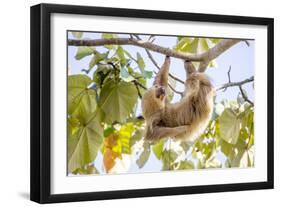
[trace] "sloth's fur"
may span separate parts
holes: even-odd
[[[211,118],[213,107],[213,99],[215,92],[213,87],[207,76],[203,73],[197,72],[192,63],[186,61],[184,64],[187,76],[185,83],[185,89],[183,97],[179,102],[172,104],[167,101],[166,97],[166,93],[168,82],[168,77],[170,62],[170,58],[166,57],[165,61],[155,79],[153,86],[144,93],[142,100],[142,107],[143,115],[146,121],[146,129],[145,138],[152,141],[168,137],[176,139],[182,139],[191,142],[203,132],[207,126]]]

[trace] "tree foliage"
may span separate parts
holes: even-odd
[[[121,168],[124,156],[128,155],[139,168],[143,168],[152,155],[162,163],[162,170],[181,170],[230,167],[254,167],[254,107],[238,96],[237,100],[226,100],[215,104],[213,117],[204,133],[193,143],[188,143],[184,141],[174,141],[170,139],[163,139],[156,143],[149,143],[143,140],[144,122],[136,117],[136,110],[140,103],[140,97],[147,86],[147,80],[152,78],[154,72],[147,68],[144,60],[140,53],[132,54],[119,45],[105,45],[102,50],[92,47],[82,46],[77,48],[75,59],[79,61],[86,57],[91,57],[87,69],[81,69],[81,74],[68,76],[68,113],[67,117],[68,135],[68,172],[74,174],[118,173],[125,172]],[[202,38],[179,37],[173,49],[177,51],[196,54],[208,50],[220,41],[220,39]],[[103,172],[98,171],[95,161],[98,154],[102,157],[102,162],[98,162],[102,165]],[[104,33],[100,37],[105,38],[119,37],[117,34]],[[78,32],[72,32],[76,38],[82,38],[84,33]],[[169,89],[168,94],[169,100],[173,99],[174,92]],[[175,86],[175,80],[169,79],[170,85]],[[212,68],[215,64],[215,60],[208,65]]]

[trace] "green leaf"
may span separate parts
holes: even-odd
[[[79,119],[75,118],[76,117],[69,116],[67,120],[68,130],[68,136],[76,136],[74,135],[78,132],[80,125]]]
[[[109,81],[109,82],[105,84],[101,91],[100,98],[100,106],[103,111],[104,111],[106,118],[106,122],[108,123],[112,123],[113,121],[124,122],[128,116],[132,111],[137,101],[138,96],[137,95],[137,91],[135,87],[132,83],[128,83],[123,81],[116,83],[113,81]]]
[[[236,144],[238,140],[241,126],[241,120],[237,118],[237,116],[235,112],[234,113],[232,109],[227,108],[227,110],[226,108],[220,117],[219,116],[220,128],[220,135],[222,139],[231,144]]]
[[[232,161],[231,163],[231,167],[238,167],[243,168],[250,167],[254,166],[254,147],[252,147],[248,149],[240,149],[239,148],[238,153]]]
[[[153,152],[157,158],[158,159],[160,160],[161,159],[164,145],[165,141],[164,143],[164,139],[162,139],[158,142],[156,142],[158,143],[154,145],[152,149],[153,151]]]
[[[117,34],[109,33],[102,33],[102,38],[105,39],[117,38],[119,36]]]
[[[89,85],[93,82],[92,81],[88,76],[84,75],[73,75],[68,77],[68,113],[77,116],[78,111],[85,111],[85,113],[91,113],[95,111],[97,106],[96,101],[96,93],[93,89],[89,89]]]
[[[199,38],[194,38],[194,40],[190,43],[186,49],[186,52],[193,53],[197,53],[198,52]]]
[[[189,143],[186,141],[181,141],[180,145],[183,149],[185,153],[189,150],[191,146],[190,143]]]
[[[254,148],[253,146],[247,150],[248,162],[248,167],[253,167],[254,165],[254,159],[255,155]]]
[[[222,164],[219,159],[218,160],[216,156],[213,156],[211,157],[206,161],[205,166],[207,168],[221,168],[222,166]]]
[[[219,103],[215,105],[215,113],[219,116],[222,114],[225,108],[223,104]]]
[[[162,164],[163,162],[162,170],[171,170],[173,162],[177,159],[178,155],[175,151],[171,150],[165,150],[167,149],[163,150],[162,155]]]
[[[201,51],[198,52],[203,52],[209,50],[209,46],[206,38],[200,38],[201,49],[202,47]]]
[[[118,133],[119,136],[118,137],[120,141],[122,152],[123,153],[128,154],[132,153],[131,152],[130,140],[135,129],[133,123],[126,123],[126,124],[122,126]]]
[[[199,54],[207,51],[215,45],[215,43],[211,40],[208,38],[194,38],[182,37],[184,38],[180,38],[175,48],[175,50],[188,53],[195,54]],[[208,67],[217,67],[215,60],[213,60],[209,63]],[[197,68],[199,64],[195,62],[194,64]],[[216,41],[215,39],[214,41]]]
[[[79,168],[74,171],[73,174],[78,175],[84,175],[95,174],[99,174],[99,173],[95,166],[91,164],[89,165],[82,167],[84,168]]]
[[[149,145],[147,148],[146,146],[136,162],[139,168],[142,168],[144,166],[147,161],[149,157],[151,152],[150,147]]]
[[[210,62],[208,66],[209,67],[213,68],[217,68],[218,66],[218,65],[216,61],[217,60],[214,60],[210,61]]]
[[[83,32],[72,32],[72,34],[75,38],[79,39],[82,38],[83,34]]]
[[[220,139],[220,142],[218,146],[220,146],[220,149],[225,155],[226,156],[230,159],[232,159],[232,155],[234,152],[235,146],[231,144],[230,144],[222,139]]]
[[[209,38],[212,43],[216,44],[220,42],[222,40],[218,38]]]
[[[181,170],[194,169],[194,163],[191,161],[181,161],[179,167],[178,166],[177,170]]]
[[[191,44],[194,39],[195,38],[184,37],[180,39],[177,44],[175,48],[175,50],[184,52],[188,52],[190,49],[189,45]]]
[[[87,164],[93,162],[101,145],[103,136],[103,129],[100,124],[100,116],[97,110],[96,112],[89,122],[87,124],[81,125],[80,130],[79,128],[78,136],[74,137],[68,137],[68,149],[69,153],[68,158],[68,171],[71,172],[75,171],[76,169],[81,168]],[[80,117],[83,117],[83,119],[88,119],[89,115],[85,113],[81,112]]]
[[[105,80],[113,71],[114,70],[112,65],[108,64],[104,65],[98,65],[98,66],[93,75],[93,80],[98,86],[99,87],[101,88],[104,83]]]
[[[123,48],[120,46],[119,45],[116,51],[117,55],[120,59],[121,65],[125,65],[127,62],[127,60],[125,56]]]
[[[120,70],[120,78],[126,82],[130,82],[134,80],[134,77],[129,74],[125,67],[121,67]]]
[[[244,153],[244,151],[240,150],[231,162],[231,167],[240,167],[240,163]]]
[[[134,59],[132,55],[127,51],[123,48],[123,52],[125,53],[128,58],[133,59]]]
[[[141,53],[137,53],[137,63],[139,67],[141,70],[142,72],[145,68],[145,63],[143,59],[140,54]]]
[[[110,126],[111,127],[107,127],[106,130],[105,128],[103,133],[104,137],[107,137],[111,134],[115,132],[115,129],[114,128]]]
[[[153,72],[151,71],[144,70],[142,73],[143,77],[147,79],[148,79],[152,78]]]
[[[95,52],[95,53],[89,64],[89,69],[93,68],[93,67],[101,61],[102,61],[106,59],[109,53],[109,51],[104,53]]]
[[[80,46],[80,48],[79,46],[77,52],[75,56],[76,60],[79,60],[85,57],[93,54],[95,50],[95,48],[93,47]]]

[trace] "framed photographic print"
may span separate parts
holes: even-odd
[[[269,18],[233,16],[112,8],[44,4],[31,7],[31,200],[42,203],[124,198],[246,190],[273,188],[273,20]]]

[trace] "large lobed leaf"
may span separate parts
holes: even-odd
[[[89,114],[94,112],[95,111],[97,106],[96,99],[96,94],[95,90],[90,89],[89,87],[92,82],[92,81],[88,76],[84,75],[73,75],[68,77],[68,113],[79,117],[80,112]]]
[[[68,77],[68,171],[73,172],[78,169],[81,169],[94,160],[102,142],[103,134],[103,129],[101,126],[101,111],[97,108],[96,97],[96,91],[89,88],[92,81],[88,76],[84,75],[74,75]]]
[[[236,113],[231,109],[228,108],[224,110],[224,111],[219,118],[220,126],[220,134],[222,139],[231,144],[236,144],[238,140],[240,131],[241,124],[241,120],[237,117]]]
[[[75,171],[76,169],[81,168],[87,164],[91,163],[95,158],[102,142],[103,138],[103,129],[100,124],[99,112],[96,112],[93,117],[91,121],[85,125],[86,124],[82,124],[76,137],[68,136],[68,152],[69,156],[68,165],[68,171],[71,172]],[[88,116],[88,114],[81,114],[81,116]]]
[[[79,60],[85,57],[93,54],[95,50],[95,48],[94,47],[80,46],[80,48],[79,46],[76,54],[75,57],[76,60]]]
[[[105,84],[101,91],[99,104],[100,103],[101,108],[105,114],[105,120],[107,123],[111,123],[115,121],[120,122],[124,122],[128,116],[132,111],[137,101],[137,91],[135,87],[132,83],[128,83],[123,81],[115,83],[114,81],[109,81],[109,82]]]
[[[207,51],[220,41],[220,39],[204,38],[197,38],[185,37],[181,37],[177,43],[177,44],[174,49],[177,51],[194,54],[199,54]],[[213,60],[209,63],[209,67],[217,67],[215,60]],[[199,64],[198,63],[194,63],[194,64],[197,68]]]

